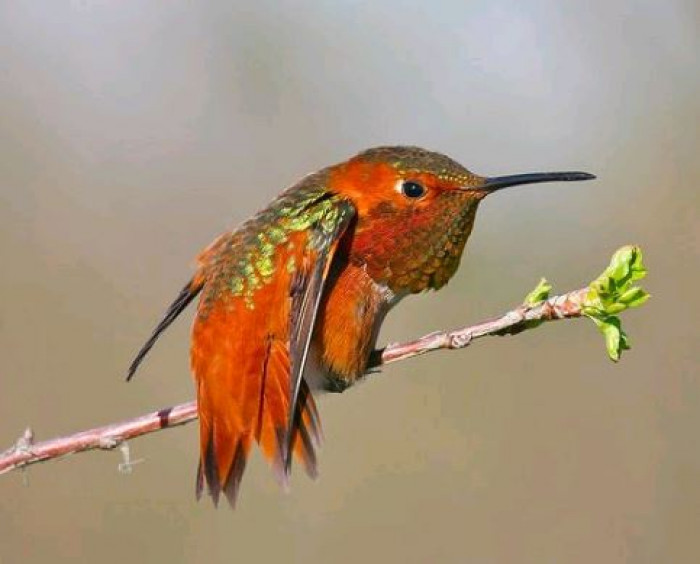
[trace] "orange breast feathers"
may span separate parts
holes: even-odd
[[[388,309],[385,297],[363,268],[350,264],[340,272],[327,291],[317,324],[315,342],[324,369],[330,372],[329,376],[340,389],[344,389],[365,373],[370,354],[374,348],[379,327]]]
[[[250,296],[236,295],[223,289],[212,295],[205,290],[192,330],[191,365],[196,382],[200,423],[201,458],[197,481],[197,491],[200,496],[206,482],[215,503],[223,491],[230,503],[234,503],[249,451],[254,441],[258,442],[282,482],[286,477],[283,458],[283,437],[288,424],[290,396],[290,294],[294,273],[288,266],[292,258],[303,268],[301,255],[292,257],[304,245],[295,244],[276,253],[273,277]],[[299,411],[292,444],[296,458],[301,461],[310,475],[316,474],[316,458],[314,450],[320,441],[320,430],[314,401],[303,381],[299,397]],[[307,235],[300,233],[293,236],[301,238]]]

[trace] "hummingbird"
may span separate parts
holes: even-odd
[[[409,145],[370,148],[343,162],[305,176],[250,219],[222,235],[198,255],[194,273],[135,358],[128,371],[129,381],[160,335],[200,293],[191,333],[190,362],[196,389],[200,428],[200,450],[195,492],[199,500],[206,485],[216,506],[222,493],[234,507],[249,453],[256,442],[281,482],[285,484],[295,458],[313,478],[317,473],[317,449],[321,440],[320,421],[312,390],[343,391],[365,375],[381,324],[389,310],[408,295],[441,288],[455,275],[480,202],[489,194],[508,187],[541,182],[590,180],[596,177],[586,172],[531,173],[490,177],[476,175],[446,155]]]

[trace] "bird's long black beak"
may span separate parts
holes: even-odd
[[[478,188],[490,193],[508,187],[526,184],[549,182],[560,182],[579,181],[595,179],[595,175],[584,172],[571,171],[567,172],[559,172],[529,173],[485,178],[485,182]]]

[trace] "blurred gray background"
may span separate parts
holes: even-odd
[[[0,447],[10,446],[28,424],[41,439],[132,416],[192,398],[188,367],[189,313],[160,341],[133,384],[122,381],[128,362],[190,273],[194,255],[220,232],[242,221],[301,175],[376,144],[416,144],[447,153],[482,175],[571,168],[597,173],[595,183],[525,187],[497,195],[483,204],[461,271],[442,292],[407,300],[387,320],[380,340],[394,341],[481,320],[515,305],[543,274],[561,291],[579,287],[598,274],[618,245],[635,242],[645,249],[652,302],[623,317],[634,347],[617,366],[606,359],[602,338],[588,321],[558,323],[512,338],[481,341],[466,351],[436,354],[395,365],[344,394],[320,398],[326,440],[317,483],[297,472],[289,495],[282,493],[257,453],[248,468],[236,512],[193,499],[198,432],[194,424],[131,442],[133,457],[146,459],[129,477],[118,473],[119,452],[86,454],[0,477],[0,562],[296,562],[643,563],[700,561],[700,392],[698,386],[698,225],[700,98],[698,3],[692,0],[640,1],[310,2],[26,2],[3,0],[0,11]]]

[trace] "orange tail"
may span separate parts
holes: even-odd
[[[284,436],[289,418],[290,361],[286,342],[271,336],[269,323],[248,318],[260,316],[260,310],[237,307],[230,309],[223,304],[218,304],[202,318],[194,322],[192,344],[192,368],[197,380],[200,427],[200,461],[196,485],[197,498],[201,497],[205,482],[216,505],[222,491],[231,505],[235,504],[241,479],[252,444],[258,442],[265,456],[273,467],[279,480],[285,484],[287,477],[284,465]],[[316,476],[316,448],[322,440],[317,408],[305,382],[299,397],[299,416],[296,423],[293,445],[294,454],[311,477]],[[239,334],[231,327],[244,327],[250,329],[244,334]]]

